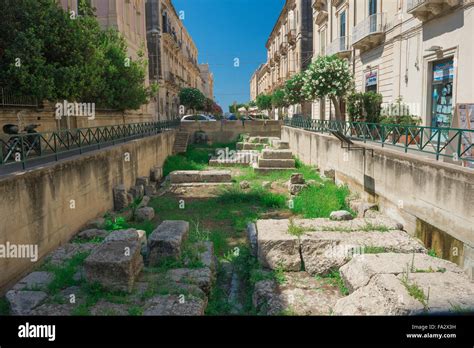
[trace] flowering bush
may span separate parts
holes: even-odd
[[[298,104],[305,101],[305,97],[302,90],[304,82],[303,74],[300,73],[295,75],[286,81],[284,89],[285,94],[287,102],[290,105]]]
[[[317,98],[329,97],[333,103],[336,113],[336,119],[341,119],[340,105],[342,100],[349,92],[353,90],[354,86],[353,78],[346,61],[335,56],[319,56],[308,68],[304,73],[303,78],[304,83],[302,88],[302,92],[306,99],[311,100]]]

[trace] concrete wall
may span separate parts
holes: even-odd
[[[372,145],[360,145],[374,150],[373,158],[369,150],[364,158],[363,151],[353,150],[345,154],[347,150],[341,148],[340,142],[334,137],[287,127],[282,127],[282,139],[289,142],[291,150],[305,163],[316,166],[322,171],[335,169],[337,183],[345,183],[354,191],[360,192],[362,197],[378,203],[381,211],[403,223],[407,231],[423,240],[426,246],[434,249],[445,258],[464,266],[471,276],[474,268],[474,171],[469,169],[429,159],[422,156],[409,154]]]
[[[187,132],[192,135],[197,131],[205,131],[212,143],[226,143],[234,141],[238,138],[239,134],[246,133],[252,136],[271,136],[280,137],[281,133],[281,121],[245,121],[243,126],[241,121],[217,121],[215,122],[187,122],[181,123],[181,131]]]
[[[101,216],[113,207],[112,188],[119,184],[123,184],[128,188],[133,185],[137,176],[149,176],[151,167],[163,164],[166,158],[171,154],[175,136],[174,130],[158,135],[137,140],[55,163],[49,166],[10,176],[0,179],[0,245],[11,244],[29,245],[34,244],[38,245],[39,256],[42,257],[70,239],[89,220]],[[35,265],[28,259],[0,258],[0,290],[4,289]],[[125,157],[126,152],[130,154],[128,162]],[[71,208],[72,199],[76,208]]]

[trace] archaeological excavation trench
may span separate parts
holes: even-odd
[[[185,154],[172,156],[165,165],[165,178],[161,179],[158,168],[148,177],[139,178],[133,187],[117,186],[114,190],[114,210],[88,223],[73,239],[50,254],[40,266],[12,287],[2,301],[3,313],[13,315],[188,315],[407,315],[470,312],[474,311],[474,286],[459,266],[438,257],[418,240],[406,232],[403,225],[379,212],[376,204],[366,202],[345,187],[335,185],[333,177],[320,175],[315,168],[303,165],[279,138],[245,137],[234,147],[190,147]]]

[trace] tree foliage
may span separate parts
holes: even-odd
[[[303,74],[300,73],[293,76],[288,80],[287,80],[285,84],[284,89],[286,100],[289,105],[299,104],[305,101],[305,97],[302,90],[304,83]]]
[[[204,110],[206,106],[206,98],[200,90],[196,88],[184,88],[180,90],[179,96],[180,104],[184,106],[189,109],[195,110]]]
[[[264,94],[259,94],[256,99],[256,103],[257,107],[261,110],[271,110],[272,108],[272,96]]]
[[[33,96],[40,100],[56,101],[65,99],[69,101],[94,102],[100,106],[117,109],[136,109],[147,102],[149,96],[156,91],[156,85],[146,89],[144,84],[147,68],[143,53],[136,61],[128,60],[127,50],[124,40],[116,30],[101,30],[99,23],[93,15],[93,9],[81,1],[81,12],[86,15],[78,16],[65,12],[54,0],[1,0],[0,5],[0,22],[2,26],[0,33],[0,85],[15,95],[26,95]]]
[[[271,102],[273,107],[277,108],[284,107],[288,106],[285,93],[283,89],[278,89],[274,91],[271,97]]]
[[[353,78],[348,66],[348,62],[335,56],[319,56],[308,68],[303,74],[304,84],[302,88],[303,93],[307,100],[311,100],[318,98],[322,98],[329,97],[333,103],[336,113],[336,119],[342,119],[340,107],[341,102],[345,97],[354,87]]]

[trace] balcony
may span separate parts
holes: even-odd
[[[320,26],[326,22],[328,18],[328,12],[324,10],[321,10],[317,15],[315,20],[317,25]]]
[[[352,39],[353,41],[353,47],[362,51],[368,50],[379,45],[383,42],[385,38],[386,24],[386,13],[376,13],[368,17],[354,27]]]
[[[343,0],[331,0],[331,2],[332,6],[336,7],[338,6],[343,2],[345,1]]]
[[[288,43],[286,42],[282,42],[280,45],[280,52],[281,56],[286,56],[286,55],[288,51]]]
[[[343,36],[345,37],[340,37],[334,40],[328,45],[327,50],[327,55],[336,55],[341,58],[346,58],[350,57],[351,53],[351,41],[349,36]]]
[[[292,30],[289,30],[287,34],[286,33],[288,44],[290,45],[294,45],[296,42],[296,30],[294,29],[290,29]]]
[[[439,15],[448,11],[452,8],[457,6],[460,4],[460,0],[408,0],[407,8],[407,12],[423,22],[427,21]]]
[[[318,11],[320,11],[326,8],[327,2],[327,0],[315,0],[313,4],[313,8]]]

